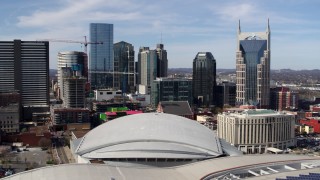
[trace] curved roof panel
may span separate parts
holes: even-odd
[[[219,140],[214,133],[214,132],[195,121],[182,117],[174,115],[162,113],[146,113],[134,115],[125,116],[103,124],[92,130],[84,136],[76,151],[77,154],[87,158],[186,158],[197,159],[210,158],[222,155],[223,154]]]

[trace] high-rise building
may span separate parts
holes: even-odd
[[[83,71],[82,70],[81,66],[77,65],[72,65],[72,67],[63,67],[62,66],[61,71],[63,86],[63,104],[65,108],[84,108],[85,106],[85,90],[86,78],[82,76],[79,72]]]
[[[162,101],[188,101],[189,105],[193,103],[192,88],[192,80],[183,78],[178,79],[178,78],[173,79],[169,78],[156,78],[158,79],[154,80],[151,88],[151,104],[155,107],[157,107],[158,103]]]
[[[227,82],[221,82],[220,84],[219,82],[215,89],[215,96],[214,101],[216,106],[223,108],[221,107],[228,106],[235,106],[236,98],[236,87],[235,83]]]
[[[265,153],[269,147],[277,148],[283,150],[287,148],[295,145],[295,120],[294,115],[287,114],[271,110],[261,109],[251,109],[249,110],[244,110],[240,112],[225,112],[221,114],[218,114],[217,120],[218,124],[218,137],[224,139],[229,143],[235,146],[240,150],[244,152],[249,154],[260,153]]]
[[[84,108],[85,106],[85,87],[86,79],[84,78],[79,77],[75,78],[71,77],[69,78],[64,78],[64,102],[63,102],[65,107],[72,108]]]
[[[151,85],[154,79],[155,81],[157,74],[157,55],[155,50],[150,50],[149,47],[140,47],[138,55],[138,73],[139,90],[141,93],[141,88],[139,87],[144,87],[144,91],[143,94],[150,94],[151,89]]]
[[[276,88],[271,88],[270,93],[270,108],[276,110],[280,111],[288,109],[294,109],[298,108],[298,92],[292,91],[288,88],[284,87],[274,87]]]
[[[114,65],[113,58],[113,24],[97,23],[90,23],[90,42],[101,42],[104,44],[91,44],[90,49],[90,55],[89,76],[91,87],[95,89],[100,88],[113,88],[113,77],[111,72],[113,72],[113,63]],[[104,73],[108,71],[110,73]]]
[[[67,51],[65,52],[59,52],[58,55],[58,67],[57,71],[58,77],[58,84],[60,91],[60,97],[63,101],[63,83],[62,68],[65,67],[72,67],[72,65],[79,65],[82,67],[82,71],[80,72],[83,77],[88,78],[88,59],[87,54],[83,52],[71,51]]]
[[[156,52],[157,54],[157,77],[167,77],[168,65],[167,52],[168,51],[164,50],[164,45],[162,44],[157,44]]]
[[[212,54],[209,52],[199,52],[196,56],[193,62],[193,93],[194,103],[199,106],[208,106],[213,105],[214,88],[216,84],[216,61]]]
[[[27,121],[32,119],[32,112],[42,112],[49,111],[49,42],[13,40],[15,41],[1,41],[0,44],[0,92],[20,92],[23,119]]]
[[[122,90],[122,92],[127,93],[134,93],[135,91],[135,82],[134,61],[134,47],[129,43],[122,41],[121,42],[115,43],[114,46],[114,89],[118,90]]]
[[[239,24],[237,36],[238,41],[237,45],[236,58],[236,75],[237,93],[236,100],[238,105],[246,104],[255,105],[262,108],[269,108],[270,86],[270,33],[269,21],[265,32],[241,32],[240,23],[239,20]]]

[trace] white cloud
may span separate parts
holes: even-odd
[[[132,12],[126,13],[125,9],[137,7],[129,1],[122,0],[124,1],[109,0],[107,3],[103,0],[84,0],[80,1],[59,2],[57,9],[49,8],[37,10],[30,15],[19,16],[17,26],[20,27],[48,27],[65,25],[70,23],[77,24],[93,20],[99,21],[100,20],[110,20],[117,21],[124,20],[137,19],[141,17],[138,12]]]
[[[215,10],[216,14],[220,15],[220,16],[222,19],[230,21],[230,20],[233,21],[240,19],[251,19],[252,17],[256,17],[257,11],[257,7],[256,7],[252,4],[247,3],[239,4],[235,3],[233,4],[229,4],[221,7],[217,7],[213,8]]]

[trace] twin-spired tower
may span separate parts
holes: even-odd
[[[236,65],[236,97],[237,105],[255,105],[259,108],[269,108],[270,86],[270,33],[269,19],[268,21],[267,28],[265,32],[241,32],[240,21],[239,19],[239,25],[237,35]]]

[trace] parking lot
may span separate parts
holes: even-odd
[[[47,165],[47,161],[52,159],[50,154],[46,150],[44,151],[40,149],[42,148],[27,148],[26,150],[20,149],[22,150],[15,150],[5,154],[5,156],[1,158],[1,168],[11,168],[13,169],[15,173],[21,172],[26,170],[45,166]]]

